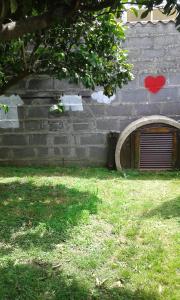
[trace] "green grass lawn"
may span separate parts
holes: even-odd
[[[180,190],[180,173],[176,172],[159,173],[141,173],[129,171],[125,174],[96,168],[80,169],[76,168],[6,168],[0,167],[0,300],[97,300],[133,300],[179,300],[178,279],[180,272],[179,242]]]

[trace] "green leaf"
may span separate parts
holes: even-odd
[[[125,30],[124,25],[116,20],[116,11],[114,13],[96,16],[96,19],[92,18],[91,23],[79,20],[74,24],[66,26],[66,25],[57,23],[47,30],[43,30],[39,33],[26,35],[18,39],[13,40],[7,43],[0,43],[0,57],[3,57],[0,63],[0,88],[4,88],[12,76],[18,76],[22,71],[24,67],[22,59],[22,41],[26,52],[28,45],[32,45],[32,64],[34,73],[47,74],[61,80],[65,79],[77,84],[82,83],[88,88],[94,89],[95,86],[99,86],[106,87],[106,92],[109,96],[115,91],[116,87],[120,87],[127,83],[130,78],[130,72],[131,68],[127,60],[127,55],[121,47],[121,42],[125,37]],[[64,107],[60,106],[51,108],[62,112]],[[26,5],[30,0],[23,0]],[[18,5],[19,0],[16,0]],[[27,64],[30,62],[27,59]],[[32,16],[32,9],[30,13]]]
[[[135,16],[138,17],[138,11],[135,7],[131,7],[130,10],[133,14],[134,13]]]
[[[17,9],[17,1],[15,0],[10,0],[10,5],[11,13],[15,13]]]
[[[6,113],[9,111],[9,107],[8,106],[4,104],[0,104],[0,109],[4,110],[5,114]]]
[[[148,10],[144,11],[141,15],[141,17],[142,19],[147,17],[150,11]]]

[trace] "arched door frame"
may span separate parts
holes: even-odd
[[[117,170],[121,170],[122,168],[120,158],[121,150],[124,143],[127,137],[133,132],[137,129],[145,125],[156,123],[160,123],[172,126],[178,129],[180,129],[180,123],[172,119],[165,116],[159,115],[153,115],[151,116],[143,117],[129,124],[122,132],[119,137],[116,147],[115,155],[115,159]]]

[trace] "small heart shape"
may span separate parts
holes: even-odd
[[[166,82],[166,78],[163,76],[162,75],[155,77],[151,76],[147,76],[144,81],[144,85],[146,89],[147,89],[152,93],[156,93],[160,91],[165,84]]]

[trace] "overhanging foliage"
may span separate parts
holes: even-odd
[[[1,0],[0,5],[0,86],[1,93],[5,92],[7,88],[14,84],[21,79],[30,74],[48,74],[59,79],[67,78],[71,81],[77,83],[82,82],[87,88],[93,88],[97,85],[103,86],[106,95],[112,95],[116,88],[121,86],[126,83],[132,78],[131,67],[127,62],[127,52],[121,48],[121,42],[125,37],[124,28],[121,22],[122,13],[126,10],[127,4],[133,5],[138,4],[137,8],[145,5],[148,13],[155,6],[162,4],[163,0],[129,0],[90,0],[47,0],[43,1],[33,0]],[[177,25],[180,20],[179,14],[180,8],[178,1],[171,1],[167,0],[164,9],[165,14],[170,14],[175,8],[177,11]]]

